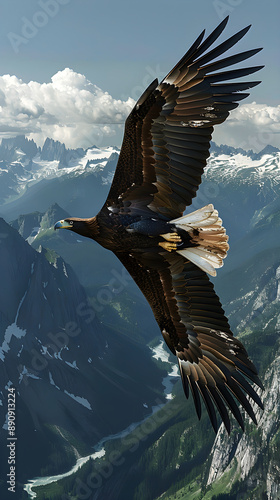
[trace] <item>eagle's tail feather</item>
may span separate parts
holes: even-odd
[[[227,235],[225,229],[222,225],[222,221],[219,217],[218,212],[211,203],[210,204],[194,212],[171,221],[169,221],[177,227],[188,232],[191,237],[191,241],[195,246],[176,250],[177,252],[192,262],[200,268],[212,276],[216,275],[216,268],[223,267],[223,260],[226,256],[229,248]]]

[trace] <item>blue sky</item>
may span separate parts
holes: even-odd
[[[252,65],[265,64],[265,69],[256,77],[264,82],[252,91],[252,95],[245,101],[248,105],[254,101],[258,107],[243,109],[243,113],[235,116],[242,121],[247,112],[247,121],[243,122],[245,132],[251,119],[259,123],[259,130],[256,122],[249,135],[260,135],[252,149],[259,149],[266,140],[280,147],[278,120],[280,116],[279,103],[279,83],[280,79],[279,50],[280,45],[279,24],[280,5],[278,0],[263,2],[251,0],[143,0],[139,2],[132,0],[105,0],[101,1],[79,0],[10,0],[1,5],[0,19],[1,29],[1,56],[0,75],[15,75],[17,82],[5,81],[1,90],[5,95],[17,86],[16,95],[18,99],[25,102],[25,107],[33,109],[33,119],[27,120],[24,115],[20,124],[20,112],[15,123],[16,106],[14,93],[11,97],[13,116],[3,114],[0,130],[4,136],[20,131],[31,134],[40,142],[48,131],[57,139],[64,140],[68,146],[89,146],[94,139],[101,144],[120,144],[123,126],[111,125],[123,121],[132,104],[132,99],[136,99],[151,80],[158,76],[162,78],[180,58],[204,27],[208,34],[229,13],[230,20],[225,33],[225,37],[252,23],[252,29],[238,45],[240,51],[261,46],[265,49],[254,57]],[[51,94],[45,96],[40,107],[40,89],[44,92],[45,88],[36,86],[37,102],[30,104],[34,90],[18,84],[20,78],[26,85],[32,80],[40,84],[49,84],[54,74],[58,74],[56,87],[63,91],[63,85],[67,87],[67,77],[70,84],[96,93],[96,86],[100,89],[99,98],[88,102],[98,110],[102,104],[111,108],[102,116],[101,110],[93,116],[85,109],[86,116],[84,124],[80,115],[77,126],[84,130],[83,137],[71,133],[69,126],[63,127],[63,111],[56,118],[56,128],[49,117],[55,112],[45,112],[44,125],[34,119],[40,114]],[[234,124],[220,130],[216,140],[236,145],[242,138]],[[97,132],[98,120],[102,122],[103,130],[100,138]],[[70,68],[73,72],[61,73],[65,68]],[[81,96],[74,92],[77,104]],[[84,80],[75,77],[76,73],[84,76]],[[91,118],[95,132],[91,133]],[[115,100],[123,101],[123,105],[119,104]],[[70,91],[69,100],[74,95]],[[94,85],[90,90],[89,82]],[[6,132],[5,123],[9,125]]]

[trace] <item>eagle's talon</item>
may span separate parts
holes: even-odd
[[[180,243],[181,241],[181,237],[176,233],[175,232],[171,233],[161,234],[160,236],[166,240],[166,241]]]
[[[177,249],[177,244],[175,243],[170,242],[166,241],[164,242],[159,242],[159,246],[160,246],[165,250],[169,251],[169,252],[173,251]]]

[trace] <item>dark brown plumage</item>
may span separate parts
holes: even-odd
[[[105,204],[97,216],[89,219],[70,218],[56,223],[56,228],[64,227],[95,240],[104,247],[112,250],[127,269],[149,302],[167,344],[178,359],[184,390],[187,397],[191,388],[197,414],[201,415],[201,397],[204,402],[215,432],[218,428],[215,407],[219,412],[228,432],[231,432],[227,407],[243,429],[244,424],[236,399],[256,423],[255,415],[247,395],[262,408],[260,398],[246,378],[261,387],[257,372],[241,342],[234,338],[220,302],[206,273],[215,274],[214,267],[220,267],[228,249],[227,238],[217,213],[211,205],[180,219],[185,209],[195,197],[208,156],[213,126],[223,122],[240,101],[250,94],[242,92],[257,85],[258,81],[236,83],[235,79],[254,73],[262,67],[253,67],[231,70],[227,68],[256,54],[260,49],[251,50],[215,61],[242,38],[250,27],[244,29],[213,49],[208,51],[228,23],[226,18],[204,41],[202,33],[185,55],[160,84],[156,79],[142,95],[126,120],[124,138],[114,179]]]

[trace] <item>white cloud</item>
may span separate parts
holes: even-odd
[[[69,147],[88,146],[94,143],[101,144],[104,137],[113,136],[120,125],[124,123],[126,117],[134,104],[134,100],[130,98],[126,101],[113,99],[113,97],[88,81],[85,76],[77,73],[67,67],[53,76],[50,83],[40,83],[32,81],[27,84],[15,76],[5,75],[0,78],[0,134],[6,135],[25,134],[34,138],[40,145],[47,136],[63,142]]]
[[[226,122],[221,125],[217,126],[213,138],[217,143],[221,143],[237,147],[241,147],[246,150],[252,149],[258,152],[268,144],[280,147],[280,105],[276,106],[269,106],[265,104],[258,104],[255,102],[241,105],[232,112]]]
[[[5,75],[0,78],[0,136],[10,136],[20,134],[25,134],[41,145],[47,136],[65,143],[67,147],[87,147],[94,144],[98,145],[105,145],[120,144],[124,122],[135,102],[131,97],[125,101],[115,99],[109,94],[87,80],[85,76],[67,68],[56,73],[49,83],[40,83],[32,81],[26,84],[15,76]],[[222,143],[246,149],[261,150],[267,143],[280,147],[280,106],[271,106],[253,103],[241,104],[237,109],[232,112],[226,122],[216,127],[213,138],[218,144]]]

